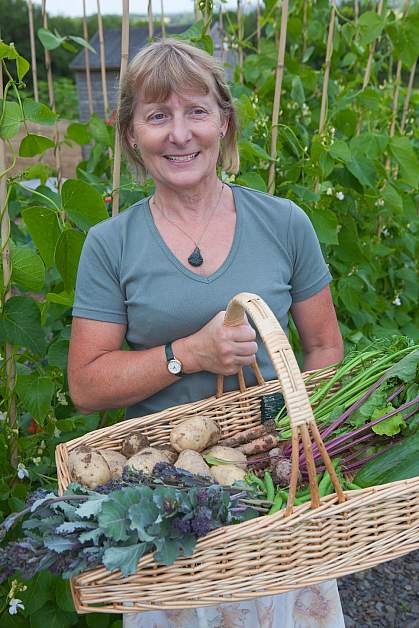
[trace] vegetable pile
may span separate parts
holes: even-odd
[[[23,538],[11,542],[0,550],[0,583],[18,570],[23,578],[30,578],[38,571],[47,569],[66,578],[103,564],[108,570],[120,569],[123,575],[135,573],[139,558],[152,551],[157,563],[171,565],[180,555],[191,556],[198,539],[218,527],[242,522],[262,515],[275,513],[286,506],[291,473],[289,428],[284,409],[275,418],[222,440],[219,425],[209,417],[197,416],[182,421],[171,430],[169,445],[153,446],[145,434],[138,431],[127,434],[117,451],[80,446],[69,454],[69,470],[73,482],[62,497],[43,489],[31,496],[25,509],[6,518],[0,525],[0,538],[25,517],[22,527]],[[333,378],[318,385],[310,398],[323,440],[343,489],[356,489],[419,476],[419,392],[418,379],[419,347],[406,338],[394,337],[349,355],[341,364]],[[324,467],[317,446],[313,446],[320,497],[334,493],[332,481]],[[299,475],[295,506],[311,498],[304,451],[301,446]],[[271,398],[265,409],[276,407]]]

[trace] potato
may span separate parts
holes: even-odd
[[[126,457],[120,453],[116,451],[112,450],[99,450],[99,452],[104,459],[108,465],[111,472],[112,479],[121,478],[123,469],[127,461]]]
[[[143,449],[150,445],[148,437],[140,432],[132,432],[125,437],[122,442],[121,447],[121,453],[127,458],[129,458]]]
[[[153,446],[160,451],[162,451],[167,455],[169,463],[173,464],[175,463],[178,457],[178,452],[172,448],[170,444],[166,444],[168,445],[157,445]]]
[[[151,447],[147,447],[142,450],[127,460],[126,467],[132,467],[136,470],[151,475],[156,464],[160,462],[164,462],[168,463],[169,461],[167,454],[162,450]]]
[[[245,470],[246,470],[247,466],[247,460],[246,455],[237,449],[216,445],[204,451],[204,456],[210,456],[234,465]],[[211,461],[207,463],[211,465]]]
[[[86,446],[81,446],[69,454],[69,469],[72,480],[92,489],[107,482],[111,479],[111,472],[107,463],[100,453]]]
[[[170,435],[171,446],[178,452],[188,449],[200,452],[206,448],[217,443],[220,437],[221,432],[219,427],[213,420],[208,417],[201,417],[197,416],[186,420],[173,428]]]
[[[188,471],[194,474],[200,475],[213,478],[209,467],[199,453],[193,450],[183,450],[180,454],[175,464],[175,467]]]
[[[216,481],[220,484],[225,485],[233,485],[237,481],[244,481],[246,473],[243,469],[237,466],[228,464],[224,465],[219,465],[211,467],[211,472]]]

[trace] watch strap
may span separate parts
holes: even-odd
[[[168,342],[165,346],[165,353],[167,361],[168,362],[173,359],[175,358],[173,351],[172,344],[172,342]]]
[[[181,369],[179,373],[172,373],[178,377],[182,377],[183,375],[182,364],[174,355],[172,346],[172,342],[168,342],[165,346],[165,353],[168,366],[169,364],[172,360],[174,360],[179,364],[180,364]]]

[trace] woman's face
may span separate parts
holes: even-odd
[[[170,187],[190,188],[200,184],[206,179],[210,182],[216,171],[216,165],[219,153],[220,134],[227,131],[228,121],[223,117],[213,94],[186,93],[181,96],[173,92],[164,103],[145,103],[140,96],[133,116],[132,132],[129,136],[131,145],[136,143],[146,168],[156,183]]]

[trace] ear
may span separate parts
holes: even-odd
[[[226,134],[229,124],[229,118],[227,117],[222,116],[222,118],[221,123],[222,121],[220,132],[221,134],[222,132],[224,138]]]
[[[126,131],[126,138],[128,142],[132,149],[134,148],[134,144],[136,144],[137,143],[135,138],[130,127]]]

